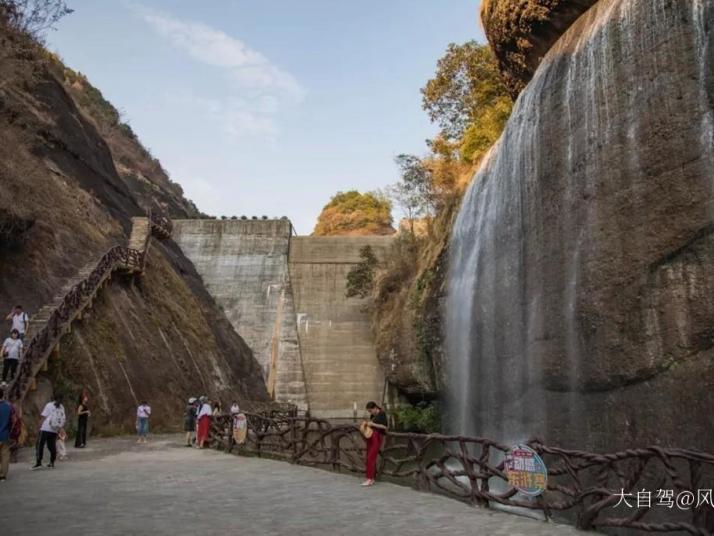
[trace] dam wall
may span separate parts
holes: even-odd
[[[345,297],[346,280],[349,270],[360,261],[359,250],[366,245],[371,246],[378,258],[382,257],[392,241],[392,237],[293,237],[290,220],[204,220],[175,220],[173,237],[185,255],[193,262],[208,291],[222,308],[234,328],[248,344],[261,367],[269,394],[277,401],[294,403],[314,416],[329,418],[352,417],[355,403],[361,416],[366,400],[381,400],[384,378],[375,350],[369,315],[365,308],[365,300]]]
[[[296,318],[288,272],[288,255],[292,224],[287,220],[205,220],[174,220],[173,237],[183,252],[193,263],[201,277],[207,290],[223,310],[235,330],[244,338],[262,369],[269,394],[277,401],[294,403],[307,410],[307,403],[297,330]]]
[[[388,237],[293,237],[290,244],[289,268],[298,320],[298,330],[311,414],[325,418],[352,417],[355,404],[360,416],[367,400],[382,401],[384,385],[384,374],[377,358],[369,314],[365,311],[366,300],[345,297],[347,274],[354,265],[360,261],[359,250],[368,244],[381,259],[394,238]]]

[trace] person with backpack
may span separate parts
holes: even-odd
[[[195,440],[195,436],[197,413],[196,400],[195,396],[188,399],[188,403],[185,410],[184,419],[184,429],[186,433],[186,446],[190,448]]]
[[[12,325],[11,330],[18,330],[18,335],[20,340],[24,340],[29,324],[29,317],[23,310],[22,305],[16,305],[14,309],[6,316],[6,320],[10,321]]]
[[[53,469],[57,454],[57,447],[56,443],[58,434],[64,426],[66,422],[65,410],[62,404],[62,395],[57,395],[54,400],[47,403],[43,409],[41,416],[43,420],[38,441],[36,457],[36,462],[32,469],[36,469],[41,468],[44,448],[46,444],[50,453],[50,463],[46,466]]]
[[[0,481],[4,481],[8,475],[11,452],[11,444],[16,417],[14,407],[9,401],[5,400],[4,391],[0,388]]]

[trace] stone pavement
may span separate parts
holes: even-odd
[[[29,449],[24,450],[20,463],[11,465],[9,479],[0,483],[0,532],[3,536],[38,535],[209,535],[247,534],[251,536],[306,535],[401,535],[552,536],[582,534],[571,527],[546,523],[509,514],[473,508],[454,500],[388,483],[381,483],[371,488],[362,488],[356,477],[276,461],[233,456],[211,450],[201,451],[181,446],[178,436],[162,436],[145,445],[136,445],[130,438],[94,439],[84,451],[68,447],[69,460],[58,463],[55,469],[29,470]]]

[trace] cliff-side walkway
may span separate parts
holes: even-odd
[[[579,533],[573,528],[545,523],[503,513],[475,509],[457,501],[383,482],[372,488],[362,488],[356,477],[269,460],[234,456],[210,450],[201,451],[181,446],[181,439],[176,436],[162,436],[145,445],[137,445],[129,438],[93,439],[83,451],[68,446],[69,459],[58,463],[55,469],[29,470],[30,448],[21,453],[21,463],[11,465],[9,479],[0,483],[3,506],[0,510],[0,533],[10,536],[99,534],[103,536],[132,534],[157,536],[187,534],[216,535],[236,534],[265,535],[399,535],[556,536]]]

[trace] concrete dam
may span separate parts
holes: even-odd
[[[268,391],[276,401],[293,403],[315,416],[326,418],[352,418],[355,403],[360,413],[367,400],[381,400],[384,384],[384,375],[376,355],[369,315],[365,310],[365,300],[345,297],[346,278],[350,269],[360,261],[359,252],[363,246],[370,245],[378,258],[383,257],[393,238],[380,236],[362,237],[294,237],[292,225],[288,219],[274,220],[175,220],[173,238],[197,269],[207,289],[224,311],[236,331],[250,347],[261,366]]]

